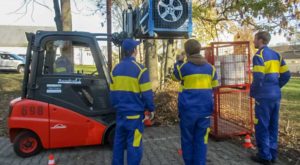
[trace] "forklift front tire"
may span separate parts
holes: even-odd
[[[24,131],[20,133],[16,136],[16,137],[13,145],[15,153],[19,156],[25,158],[25,157],[29,157],[37,154],[41,151],[42,147],[42,145],[38,136],[34,133],[30,131]]]
[[[115,125],[109,132],[108,136],[107,137],[107,141],[109,145],[109,146],[113,147],[115,134]]]

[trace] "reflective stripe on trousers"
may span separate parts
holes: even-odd
[[[256,100],[255,109],[256,123],[255,127],[255,131],[256,141],[259,153],[259,156],[263,159],[268,160],[275,159],[277,158],[278,136],[278,126],[279,118],[280,100],[258,99],[260,100]]]
[[[126,148],[127,150],[127,164],[130,165],[139,165],[141,161],[142,157],[143,148],[142,141],[142,135],[144,131],[144,125],[142,121],[143,117],[143,115],[130,115],[128,116],[124,115],[120,115],[118,114],[117,116],[115,137],[114,141],[113,156],[112,164],[115,165],[123,165],[124,163],[124,152]]]

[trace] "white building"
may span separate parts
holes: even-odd
[[[56,31],[56,27],[35,26],[18,26],[0,25],[0,51],[7,52],[9,52],[19,54],[26,54],[26,51],[28,42],[25,34],[26,32],[30,32],[34,33],[39,30],[46,31]],[[81,47],[74,47],[74,63],[77,65],[95,65],[94,60],[92,56],[91,51],[89,48]],[[107,48],[108,47],[99,45],[102,52],[105,58],[107,59]]]
[[[32,32],[34,33],[39,30],[50,31],[56,31],[56,29],[55,27],[35,26],[16,26],[4,25],[0,25],[0,51],[4,51],[9,52],[20,54],[26,54],[27,44],[28,43],[26,37],[25,33],[28,32]]]

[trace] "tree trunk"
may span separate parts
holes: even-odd
[[[162,46],[163,51],[162,53],[162,57],[160,61],[160,89],[164,88],[163,87],[163,86],[165,79],[166,76],[165,71],[166,62],[167,54],[167,41],[166,43],[164,39],[162,42],[163,48]]]
[[[71,9],[71,5],[70,0],[61,0],[61,16],[63,31],[72,31],[72,20]]]
[[[71,4],[70,0],[61,0],[61,14],[62,30],[65,31],[72,31],[72,21],[71,8]],[[67,56],[70,62],[74,65],[74,59],[72,43],[70,42],[65,42],[65,47],[66,48],[62,49],[62,54]],[[74,66],[73,67],[74,69]]]
[[[155,90],[159,87],[159,83],[158,66],[158,57],[156,52],[155,41],[153,40],[147,40],[144,42],[145,56],[145,64],[146,66],[149,70],[150,75],[150,79],[152,83],[152,87],[154,91]]]
[[[170,39],[169,39],[167,43],[167,47],[165,59],[164,73],[165,77],[169,74],[170,74],[170,71],[173,66],[173,65],[175,61],[174,58],[175,60],[176,53],[175,55],[174,44],[174,40]]]

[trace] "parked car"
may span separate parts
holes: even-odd
[[[25,59],[21,57],[16,54],[11,53],[7,52],[0,52],[0,70],[15,71],[20,72],[18,73],[22,73],[24,72],[25,60]]]
[[[26,59],[26,54],[16,54],[19,56],[23,58],[24,59]]]
[[[123,31],[127,32],[129,36],[132,36],[136,38],[182,38],[186,38],[191,37],[192,33],[192,0],[144,0],[140,7],[134,9],[131,7],[124,11],[123,16]]]

